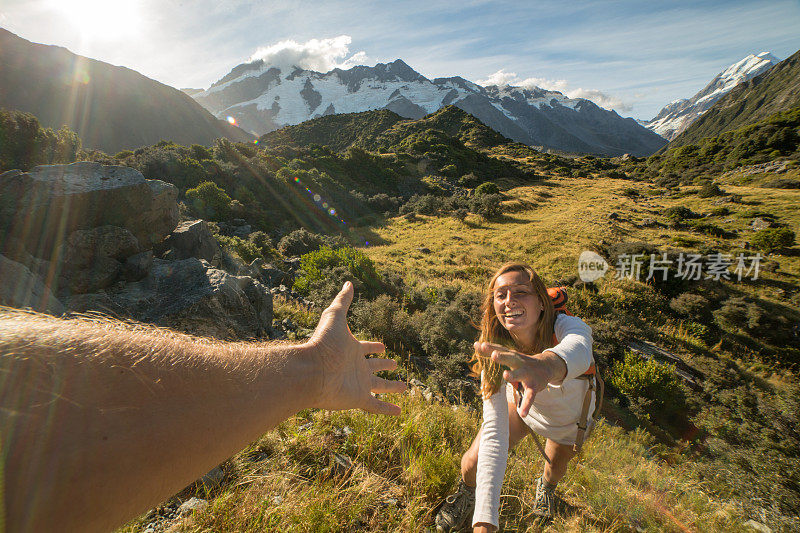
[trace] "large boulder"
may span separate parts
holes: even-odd
[[[75,296],[68,301],[69,310],[76,311],[99,308],[116,315],[169,327],[197,335],[211,336],[223,339],[266,338],[270,334],[272,319],[272,298],[267,288],[253,278],[246,276],[236,276],[212,267],[207,261],[195,258],[176,261],[154,259],[152,267],[146,277],[140,281],[122,285],[119,289],[111,289],[93,294]]]
[[[60,315],[64,313],[64,308],[60,301],[55,297],[40,278],[34,274],[24,265],[0,255],[0,304],[17,308],[30,308],[37,311]]]
[[[114,226],[126,229],[134,236],[142,250],[148,249],[161,240],[175,228],[179,219],[177,204],[177,190],[173,185],[157,180],[146,180],[140,172],[128,167],[104,165],[92,162],[79,162],[66,165],[48,165],[38,166],[27,172],[13,170],[0,174],[0,231],[5,238],[0,247],[8,248],[11,243],[23,247],[33,256],[50,259],[54,251],[72,232],[106,226]]]
[[[222,253],[218,243],[211,233],[206,220],[194,220],[181,223],[164,241],[157,246],[157,252],[170,259],[177,260],[192,258],[204,259],[210,263],[215,264],[219,263]]]

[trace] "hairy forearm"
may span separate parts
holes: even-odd
[[[279,346],[211,342],[148,328],[135,328],[115,323],[63,320],[12,312],[0,312],[0,434],[4,442],[6,483],[6,505],[9,531],[106,531],[168,497],[284,419],[306,407],[319,385],[303,346]]]

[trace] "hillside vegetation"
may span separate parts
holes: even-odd
[[[709,166],[698,172],[678,151],[654,159],[605,159],[545,154],[516,143],[493,141],[465,116],[446,110],[423,120],[390,124],[369,150],[356,144],[331,148],[325,133],[306,125],[310,144],[229,143],[187,147],[168,142],[114,155],[81,151],[68,156],[126,165],[179,186],[186,216],[211,219],[221,244],[247,261],[261,259],[280,265],[285,258],[300,257],[293,289],[317,305],[310,307],[275,296],[275,319],[293,322],[298,340],[311,330],[322,307],[346,278],[354,282],[358,293],[350,314],[351,329],[362,337],[381,339],[401,367],[394,376],[416,380],[416,393],[399,397],[405,413],[398,419],[313,411],[299,414],[223,465],[224,478],[220,486],[187,489],[180,497],[209,497],[209,508],[175,520],[176,502],[168,502],[123,528],[135,532],[154,524],[186,531],[422,530],[432,525],[434,512],[458,479],[458,460],[479,426],[477,387],[467,368],[484,283],[499,264],[515,258],[532,263],[548,285],[567,285],[570,310],[593,326],[594,350],[609,388],[604,420],[558,490],[564,499],[563,514],[549,528],[555,531],[741,531],[749,519],[783,532],[800,528],[800,436],[798,432],[800,351],[800,254],[794,238],[800,229],[800,189],[762,186],[795,171],[766,168],[755,182],[742,174],[765,154],[763,146],[729,166],[729,155],[703,160]],[[505,530],[532,530],[533,469],[541,468],[535,447],[528,442],[512,455],[503,497],[502,520]],[[681,279],[676,268],[679,254],[695,254],[707,261],[716,254],[749,258],[760,252],[759,276]],[[4,166],[48,161],[39,140],[52,134],[32,130],[3,161]],[[773,127],[795,129],[796,114],[787,113],[776,121],[716,139],[723,155]],[[586,285],[577,279],[576,261],[582,250],[595,250],[612,266],[606,277]],[[672,262],[666,279],[645,280],[648,261],[665,253]],[[621,270],[620,257],[640,256],[643,275],[637,280],[613,275]],[[788,164],[797,158],[797,136],[778,156],[768,151],[765,162]],[[233,217],[245,219],[255,230],[245,238],[223,234]],[[383,112],[365,118],[389,124],[392,117]],[[331,122],[314,124],[332,134]],[[16,115],[2,124],[24,122]],[[672,171],[679,178],[662,181]]]

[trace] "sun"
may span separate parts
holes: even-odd
[[[72,26],[86,39],[111,40],[129,37],[136,33],[141,18],[140,13],[140,2],[136,0],[121,0],[117,1],[101,0],[53,0],[50,5],[56,11],[63,16],[65,21]]]

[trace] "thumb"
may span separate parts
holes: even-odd
[[[343,286],[328,308],[336,312],[337,312],[342,308],[346,314],[352,301],[354,293],[353,285],[350,281],[346,281]]]

